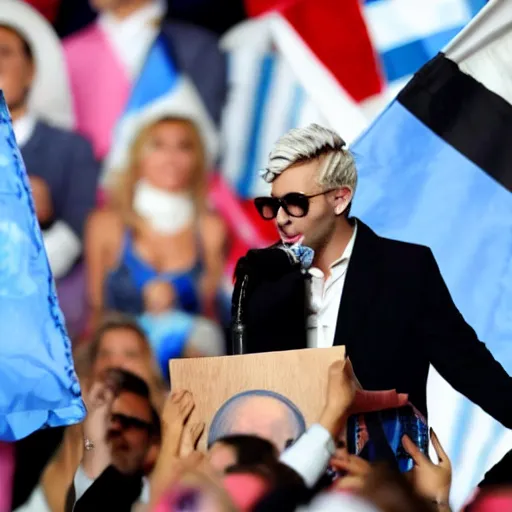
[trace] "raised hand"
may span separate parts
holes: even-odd
[[[333,437],[336,437],[342,428],[345,421],[348,415],[356,393],[358,386],[350,360],[348,359],[337,361],[329,367],[326,399],[326,403],[319,422],[322,425],[330,432]]]
[[[82,462],[83,469],[90,478],[95,478],[101,474],[105,468],[109,466],[111,462],[110,451],[106,443],[106,436],[110,420],[112,405],[115,398],[115,393],[111,386],[106,382],[98,382],[94,382],[89,392],[84,397],[87,409],[87,415],[83,424],[83,430],[85,445],[85,449]]]
[[[402,443],[404,448],[414,461],[414,468],[408,473],[417,492],[426,498],[434,501],[441,505],[447,504],[449,500],[452,472],[451,463],[432,428],[430,431],[430,437],[438,458],[438,464],[433,463],[428,457],[424,455],[408,436],[403,436]]]
[[[112,404],[115,398],[114,393],[108,383],[98,381],[93,383],[90,390],[84,397],[87,409],[87,415],[84,421],[84,434],[86,438],[95,444],[100,444],[105,442],[106,434],[110,418]]]
[[[333,486],[336,489],[342,490],[360,491],[363,487],[367,477],[370,473],[371,469],[371,465],[365,460],[355,455],[347,454],[346,450],[337,450],[330,462],[330,466],[337,471],[345,473],[344,476],[337,479]]]
[[[184,427],[195,406],[192,394],[188,391],[182,390],[180,391],[172,392],[168,397],[164,405],[161,418],[163,439],[162,446],[162,451],[165,450],[167,456],[178,455]]]
[[[205,428],[205,422],[196,422],[198,423],[186,424],[182,437],[180,449],[180,457],[182,458],[187,457],[196,450],[197,444]]]

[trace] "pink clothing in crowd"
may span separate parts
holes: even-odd
[[[13,444],[0,442],[0,512],[10,512],[11,508],[12,489],[14,469],[14,448]]]
[[[131,82],[122,64],[114,52],[104,33],[96,22],[88,27],[66,39],[64,43],[64,47],[73,99],[76,130],[91,141],[97,159],[102,160],[107,154],[110,148],[113,132],[117,121],[121,116],[128,101],[131,89]]]
[[[250,474],[231,474],[224,477],[223,482],[224,487],[230,496],[236,507],[242,512],[250,511],[259,500],[267,493],[268,487],[267,483],[259,476]]]

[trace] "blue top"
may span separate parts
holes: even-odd
[[[138,317],[138,322],[145,332],[147,336],[163,375],[168,383],[170,379],[169,372],[169,360],[182,357],[183,352],[195,326],[195,316],[176,310],[156,315],[146,313]]]
[[[124,237],[123,248],[119,266],[107,275],[105,281],[105,300],[107,308],[129,314],[136,315],[142,314],[144,310],[144,304],[142,290],[148,282],[157,279],[169,282],[175,290],[178,304],[174,308],[191,313],[198,313],[200,309],[200,302],[197,290],[199,278],[203,268],[200,250],[197,262],[189,270],[178,272],[166,272],[160,273],[138,256],[134,249],[132,232],[127,230]]]

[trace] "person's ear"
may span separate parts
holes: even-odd
[[[346,186],[335,190],[334,193],[334,212],[337,216],[342,215],[347,208],[351,201],[353,196],[352,188]]]

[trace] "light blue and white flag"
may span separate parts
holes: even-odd
[[[512,144],[512,62],[509,55],[512,42],[512,3],[508,0],[492,0],[475,20],[448,47],[420,70],[406,87],[351,148],[357,158],[359,177],[353,212],[383,236],[426,245],[432,248],[455,303],[465,318],[508,372],[512,375]],[[512,448],[512,434],[479,408],[465,399],[432,370],[429,378],[428,391],[429,422],[435,430],[452,461],[454,472],[452,496],[456,510],[491,466]],[[479,379],[478,367],[460,371],[470,371],[476,383]],[[504,397],[503,411],[507,410],[512,398]],[[458,353],[453,353],[453,364],[457,365]]]
[[[62,426],[81,422],[85,416],[85,408],[81,398],[80,388],[74,368],[70,343],[56,295],[54,282],[48,262],[31,195],[29,182],[15,139],[7,107],[0,90],[0,359],[1,363],[0,380],[0,441],[12,441],[20,439],[41,428]]]

